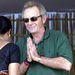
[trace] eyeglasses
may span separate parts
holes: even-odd
[[[25,18],[22,20],[26,23],[28,23],[30,19],[32,22],[38,21],[36,20],[40,17],[43,17],[41,15],[36,17],[32,17],[29,19],[30,18]]]

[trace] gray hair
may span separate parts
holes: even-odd
[[[22,17],[24,17],[24,13],[25,9],[35,6],[38,7],[39,10],[43,18],[44,15],[48,15],[46,13],[46,9],[45,8],[41,3],[33,1],[29,1],[25,3],[24,6],[22,13]]]

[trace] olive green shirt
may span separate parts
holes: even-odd
[[[50,30],[46,28],[46,30],[43,37],[39,43],[37,44],[36,44],[33,42],[35,45],[37,49],[38,54],[41,56],[52,58],[59,57],[63,57],[72,63],[72,51],[69,41],[64,33],[63,33],[59,31],[54,30]],[[26,75],[67,75],[67,72],[64,70],[58,69],[54,69],[50,67],[48,67],[42,64],[35,62],[33,62],[28,69],[26,73]],[[27,37],[32,36],[29,34],[27,35],[23,38],[17,42],[18,47],[19,46],[20,50],[21,58],[20,56],[21,64],[27,55]]]

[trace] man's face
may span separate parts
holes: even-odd
[[[41,27],[43,27],[43,20],[40,13],[39,9],[35,6],[34,6],[30,8],[27,8],[24,12],[25,25],[27,29],[30,33],[36,33],[40,31]]]

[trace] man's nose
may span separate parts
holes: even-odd
[[[31,22],[30,18],[28,24],[31,25],[32,24],[32,20]]]

